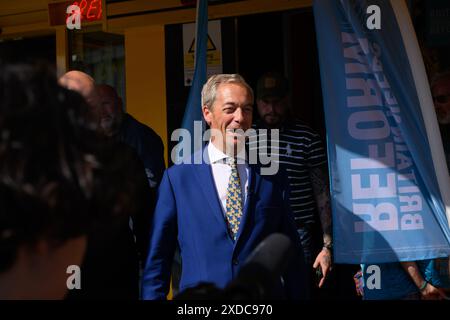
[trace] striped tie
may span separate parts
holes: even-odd
[[[235,241],[238,232],[241,219],[242,215],[242,199],[241,190],[240,179],[235,158],[228,158],[227,162],[231,167],[231,174],[229,180],[227,191],[226,204],[226,213],[228,228],[231,236]]]

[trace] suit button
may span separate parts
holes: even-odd
[[[238,259],[233,259],[232,263],[234,264],[232,265],[238,265],[239,263]]]

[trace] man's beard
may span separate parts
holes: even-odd
[[[267,125],[275,127],[279,125],[281,121],[281,117],[280,116],[276,114],[271,113],[263,116],[264,121]],[[268,119],[270,118],[271,120]]]
[[[106,118],[102,118],[100,122],[100,126],[103,132],[108,136],[114,135],[115,132],[117,128],[117,124],[115,119],[112,117],[104,117]]]
[[[446,111],[442,114],[437,113],[438,122],[441,124],[445,125],[450,124],[450,111]]]

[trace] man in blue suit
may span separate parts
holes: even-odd
[[[256,166],[250,166],[246,160],[245,137],[241,133],[251,128],[254,96],[252,90],[240,75],[213,75],[204,86],[202,92],[202,113],[212,132],[210,141],[206,148],[194,157],[204,155],[202,163],[185,163],[171,167],[164,174],[160,187],[151,233],[149,253],[143,277],[142,291],[144,299],[165,299],[169,290],[171,265],[177,243],[179,245],[182,261],[182,274],[180,284],[180,290],[197,286],[200,282],[209,282],[220,288],[224,288],[237,274],[250,254],[260,242],[272,233],[281,232],[289,237],[297,250],[288,271],[284,276],[284,297],[293,298],[307,298],[306,270],[301,252],[299,239],[289,210],[288,193],[284,191],[287,184],[281,181],[280,175],[262,176]]]

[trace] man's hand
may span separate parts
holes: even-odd
[[[433,285],[425,281],[415,261],[406,261],[404,262],[400,262],[405,271],[406,271],[416,285],[420,292],[423,300],[441,300],[447,298],[443,289],[434,287]]]
[[[330,201],[330,197],[328,185],[328,177],[326,165],[310,169],[310,175],[314,193],[318,208],[319,216],[323,233],[323,243],[326,244],[331,245],[332,241],[332,219]],[[321,288],[332,266],[331,248],[326,245],[318,255],[313,265],[314,269],[320,266],[323,276],[318,285]]]
[[[440,288],[437,288],[432,285],[429,283],[427,283],[426,287],[421,291],[422,299],[425,300],[443,300],[445,297],[446,296],[444,290]]]
[[[332,260],[331,253],[330,249],[324,248],[323,248],[321,252],[317,256],[313,265],[314,270],[315,269],[320,266],[322,273],[323,276],[318,285],[319,289],[323,286],[324,282],[327,277],[328,273],[331,271],[332,267]]]

